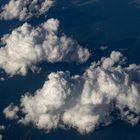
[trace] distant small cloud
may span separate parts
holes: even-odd
[[[4,131],[5,130],[5,126],[4,125],[0,125],[0,140],[4,139],[3,138],[3,134],[2,136],[1,131]]]
[[[0,140],[4,139],[3,138],[3,137],[0,133]]]
[[[107,49],[109,47],[104,45],[102,46],[101,47],[100,45],[99,50],[103,51]]]
[[[19,111],[19,108],[18,107],[13,105],[14,104],[10,104],[10,105],[6,107],[3,111],[3,113],[4,113],[6,118],[11,119],[16,119],[19,117],[15,114]]]
[[[5,78],[4,77],[0,77],[0,81],[5,81]]]

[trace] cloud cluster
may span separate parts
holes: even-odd
[[[10,0],[8,4],[7,4],[2,8],[2,12],[0,13],[0,17],[1,19],[10,20],[15,18],[20,20],[23,21],[21,20],[26,20],[34,16],[39,16],[43,14],[48,11],[48,10],[52,5],[54,1],[55,0]]]
[[[19,118],[19,122],[26,124],[33,123],[37,128],[46,130],[47,131],[60,127],[71,127],[76,129],[83,134],[88,133],[92,131],[97,127],[101,125],[107,125],[111,123],[113,119],[119,119],[126,121],[133,125],[139,121],[140,115],[139,116],[140,110],[140,65],[132,64],[126,67],[122,66],[120,62],[123,60],[123,55],[119,52],[113,51],[108,58],[103,58],[97,62],[93,62],[83,75],[70,76],[70,72],[65,72],[61,71],[56,73],[52,73],[48,76],[48,80],[44,84],[42,88],[37,90],[34,94],[27,93],[21,97],[21,102],[19,107],[24,116]],[[115,110],[119,114],[114,118],[112,114]]]
[[[43,62],[41,61],[46,61],[52,63],[63,61],[68,62],[73,62],[82,63],[86,61],[89,58],[90,54],[88,50],[84,48],[83,48],[75,41],[65,35],[60,36],[59,34],[58,36],[59,21],[55,19],[50,19],[44,23],[43,22],[40,26],[34,27],[27,23],[25,23],[21,26],[15,29],[10,33],[3,36],[1,40],[3,45],[0,49],[0,68],[4,70],[5,70],[5,72],[11,75],[19,74],[26,75],[28,69],[34,69],[37,64]]]

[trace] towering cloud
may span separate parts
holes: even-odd
[[[48,10],[52,5],[54,1],[55,0],[10,0],[8,4],[5,5],[2,9],[2,11],[0,15],[1,18],[6,20],[10,20],[15,18],[21,20],[26,20],[30,18],[31,17],[35,16],[39,16],[43,14],[48,11]]]
[[[20,74],[25,75],[30,67],[32,70],[36,65],[37,64],[43,62],[41,61],[46,61],[52,63],[63,61],[68,62],[73,62],[82,63],[86,61],[89,57],[89,55],[90,55],[88,50],[83,48],[79,45],[78,46],[77,42],[69,38],[64,35],[60,36],[58,34],[59,21],[55,19],[49,19],[48,21],[44,23],[37,27],[32,27],[30,24],[26,23],[16,29],[13,30],[10,34],[4,35],[2,39],[1,40],[3,45],[0,49],[0,68],[4,70],[5,70],[5,72],[11,75]]]
[[[20,123],[26,124],[33,123],[37,128],[42,129],[49,131],[58,127],[67,126],[75,128],[81,133],[88,133],[94,130],[98,126],[102,125],[107,125],[111,122],[113,117],[112,114],[115,111],[119,112],[117,117],[113,119],[121,119],[127,121],[133,125],[137,123],[140,117],[139,112],[140,114],[140,66],[133,64],[127,67],[123,67],[120,62],[123,60],[123,55],[119,52],[113,51],[109,58],[102,58],[98,63],[94,62],[91,65],[85,72],[83,75],[70,76],[70,72],[62,72],[52,73],[48,76],[48,80],[44,84],[42,88],[37,90],[34,95],[27,93],[21,98],[20,111],[26,116],[18,118]]]

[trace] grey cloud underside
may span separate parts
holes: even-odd
[[[123,55],[119,52],[113,51],[109,58],[103,58],[97,62],[93,62],[90,67],[86,70],[84,74],[80,76],[81,75],[70,76],[70,72],[65,72],[61,71],[56,73],[52,73],[48,76],[48,80],[44,84],[42,88],[37,90],[34,95],[27,93],[21,97],[19,109],[25,116],[23,117],[19,117],[18,121],[26,125],[27,124],[33,123],[35,127],[49,131],[52,129],[55,129],[59,127],[63,127],[67,126],[75,128],[81,133],[88,133],[94,131],[101,124],[107,125],[111,123],[113,117],[111,114],[113,111],[118,110],[119,114],[117,119],[121,119],[130,123],[133,125],[139,121],[140,115],[139,116],[140,110],[140,65],[132,64],[127,67],[124,67],[121,65],[124,59]]]
[[[53,4],[54,0],[10,0],[7,4],[3,6],[2,11],[0,14],[0,18],[2,19],[9,20],[13,19],[17,19],[22,20],[20,21],[26,20],[34,16],[39,16],[43,14],[49,10],[49,9]]]
[[[85,62],[89,58],[90,54],[88,50],[84,48],[81,47],[77,42],[70,38],[65,35],[60,36],[59,34],[58,36],[59,21],[55,19],[49,19],[49,20],[37,27],[34,27],[27,23],[25,23],[21,26],[15,29],[10,33],[3,36],[1,40],[3,45],[0,49],[0,68],[4,70],[7,73],[11,75],[21,74],[22,75],[26,75],[26,74],[29,68],[30,69],[34,70],[36,65],[44,61],[47,62],[53,63],[57,62],[61,62],[61,61],[70,63],[73,62],[81,63]]]

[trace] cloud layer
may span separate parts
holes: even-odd
[[[11,75],[20,74],[24,75],[28,72],[27,71],[29,68],[34,69],[35,66],[43,61],[53,63],[62,61],[67,62],[73,62],[82,63],[86,61],[89,57],[90,55],[88,50],[83,48],[79,45],[78,46],[77,42],[63,35],[62,36],[58,35],[59,21],[55,19],[49,19],[49,20],[37,27],[34,27],[27,23],[25,23],[21,26],[15,29],[9,34],[4,35],[1,40],[3,45],[0,49],[0,68],[4,70],[5,70],[5,72]]]
[[[39,16],[43,14],[48,11],[48,10],[52,5],[54,1],[55,0],[10,0],[8,4],[5,5],[2,9],[2,11],[0,15],[0,18],[7,20],[10,20],[15,18],[21,20],[26,20],[34,16]]]
[[[140,115],[139,116],[140,110],[140,65],[132,64],[126,67],[121,65],[124,59],[122,53],[113,51],[108,58],[103,58],[97,62],[93,62],[90,67],[86,70],[84,74],[80,76],[81,75],[70,76],[70,72],[65,72],[61,71],[56,73],[52,73],[48,76],[48,80],[44,84],[42,88],[37,90],[34,94],[26,93],[21,99],[19,109],[23,113],[24,117],[20,117],[18,121],[24,124],[28,124],[33,123],[33,125],[40,129],[43,129],[47,131],[61,127],[72,127],[76,129],[83,134],[91,132],[97,127],[101,125],[107,125],[111,123],[112,119],[119,119],[126,121],[133,125],[139,121]],[[119,114],[114,118],[112,114],[115,110]]]

